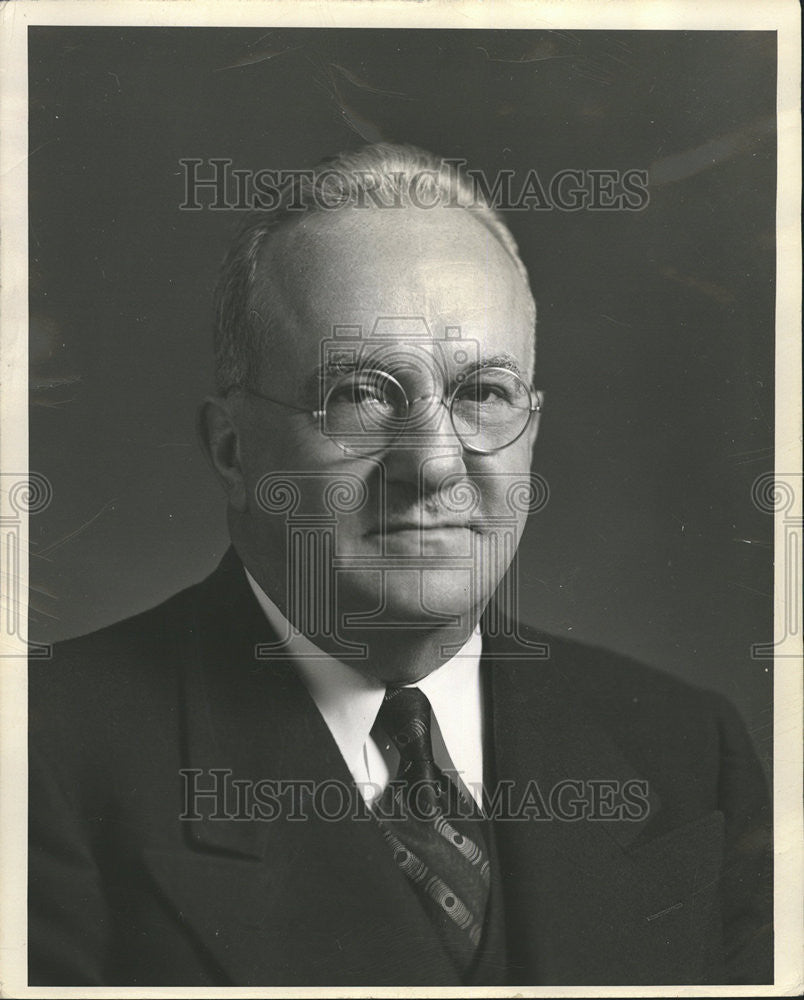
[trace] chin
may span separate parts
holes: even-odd
[[[474,626],[479,613],[487,602],[486,589],[473,586],[472,575],[468,570],[445,569],[390,569],[383,573],[373,571],[362,574],[345,574],[339,582],[340,607],[347,608],[352,627],[359,628],[361,624],[378,628],[454,627]]]
[[[440,665],[439,661],[433,660],[429,669],[423,673],[412,667],[408,668],[396,666],[386,672],[381,667],[376,669],[372,675],[387,685],[398,686],[402,686],[415,684],[421,681]]]

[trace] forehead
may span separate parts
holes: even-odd
[[[461,208],[440,207],[430,210],[412,208],[349,209],[307,215],[275,236],[260,261],[255,290],[258,312],[274,318],[271,348],[282,365],[301,372],[320,361],[323,351],[336,335],[407,345],[414,351],[424,346],[423,333],[435,340],[456,339],[469,342],[479,357],[507,353],[518,359],[524,371],[531,366],[533,331],[530,292],[506,251],[482,223]]]

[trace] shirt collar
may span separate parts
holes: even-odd
[[[356,668],[337,659],[322,651],[291,624],[245,568],[249,583],[269,623],[284,641],[285,648],[314,700],[350,770],[361,754],[378,714],[386,689],[384,682],[366,676]],[[480,676],[481,635],[478,627],[456,655],[415,684],[429,699],[449,756],[457,771],[474,777],[482,776],[482,706]]]

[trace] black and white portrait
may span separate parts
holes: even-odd
[[[28,586],[7,601],[5,631],[27,645],[27,984],[32,987],[500,987],[774,986],[773,667],[781,638],[772,595],[780,583],[777,375],[777,32],[770,27],[693,30],[539,25],[308,24],[270,15],[243,23],[30,23],[27,28],[28,470],[21,492],[6,461],[4,493],[26,511]],[[20,553],[14,518],[5,520],[4,552]]]

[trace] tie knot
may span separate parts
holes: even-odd
[[[402,759],[411,763],[424,764],[433,762],[431,738],[431,707],[426,695],[417,688],[398,688],[388,687],[378,717],[378,721],[396,747]]]

